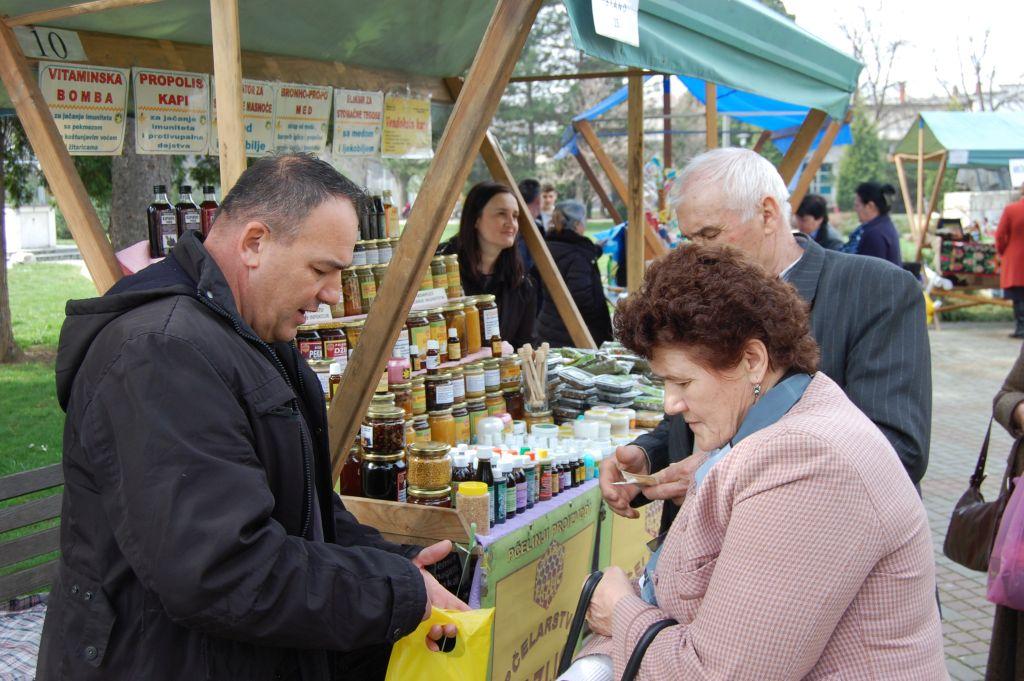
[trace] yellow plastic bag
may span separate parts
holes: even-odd
[[[396,642],[391,653],[385,681],[476,681],[487,678],[493,623],[493,608],[461,611],[434,608],[429,619],[421,623],[415,631]],[[426,647],[426,634],[434,624],[455,624],[458,628],[454,649],[450,652],[433,652]]]

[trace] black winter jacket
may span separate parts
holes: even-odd
[[[602,256],[602,248],[586,237],[570,230],[548,231],[546,238],[548,248],[596,344],[600,344],[613,338],[612,325],[597,261]],[[545,286],[543,293],[543,300],[538,320],[537,336],[539,341],[547,341],[553,347],[574,346],[573,342],[563,322],[550,293]]]
[[[266,345],[240,317],[224,277],[197,237],[183,237],[167,259],[121,281],[104,297],[68,303],[57,359],[58,398],[66,414],[63,466],[66,481],[61,520],[61,556],[45,622],[38,665],[38,679],[245,679],[249,681],[280,679],[381,678],[388,645],[417,627],[427,604],[420,571],[408,560],[417,550],[385,542],[375,530],[357,523],[332,490],[324,403],[319,381],[290,344]],[[378,666],[371,671],[359,665],[372,657]]]

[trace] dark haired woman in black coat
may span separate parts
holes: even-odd
[[[610,316],[597,263],[603,250],[583,234],[585,225],[585,206],[579,201],[564,201],[557,204],[546,234],[546,242],[553,258],[594,340],[598,345],[613,338]],[[572,346],[573,342],[560,316],[549,291],[545,287],[538,323],[538,338],[554,347]]]
[[[842,250],[847,252],[878,257],[889,261],[901,267],[902,261],[899,235],[889,216],[896,189],[892,185],[873,182],[860,183],[855,191],[854,208],[862,223],[850,236],[849,240]]]

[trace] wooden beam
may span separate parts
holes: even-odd
[[[826,112],[816,109],[810,109],[798,132],[778,167],[779,172],[787,186],[799,168],[801,163],[818,134],[827,117]]]
[[[622,217],[597,177],[593,169],[583,155],[581,150],[578,150],[573,154],[605,209],[617,225],[623,221]]]
[[[761,132],[752,150],[756,153],[760,153],[764,147],[771,138],[772,134],[771,130],[766,129]]]
[[[160,0],[94,0],[63,7],[37,11],[16,16],[5,20],[8,26],[16,26],[42,24],[47,24],[57,20],[106,10],[150,4],[162,1]]]
[[[657,72],[640,69],[628,69],[624,70],[615,70],[595,72],[555,74],[515,76],[511,78],[509,82],[538,82],[616,78],[624,78],[634,75],[657,75]]]
[[[940,190],[946,169],[947,157],[946,152],[943,154],[936,176],[929,202],[927,212],[921,221],[923,225],[921,233],[918,235],[915,262],[920,262],[923,248],[929,233],[931,217],[935,210],[937,203]]]
[[[706,148],[710,150],[719,147],[718,133],[717,84],[706,80],[705,84],[706,92],[705,111],[706,133]]]
[[[494,180],[511,188],[519,206],[519,230],[536,265],[543,284],[551,295],[560,316],[575,346],[581,348],[597,348],[596,344],[548,248],[545,240],[534,222],[527,205],[520,192],[516,181],[494,136],[488,131],[482,142],[480,153]],[[446,84],[453,98],[457,98],[462,88],[461,78],[447,78]]]
[[[903,165],[904,159],[901,155],[896,155],[895,161],[900,188],[909,225],[915,238],[917,237],[915,228],[916,222],[916,217],[914,213],[912,197],[909,190],[905,169]]]
[[[851,120],[851,114],[848,110],[846,117],[841,121],[831,120],[821,141],[806,165],[790,198],[790,204],[795,211],[808,191],[815,176],[832,146],[841,128]]]
[[[75,240],[99,293],[105,293],[122,275],[122,271],[106,234],[39,88],[36,74],[30,68],[10,27],[0,21],[0,76],[60,209]]]
[[[926,161],[939,159],[947,153],[944,149],[936,152],[927,153],[923,155],[924,160]],[[901,157],[905,160],[915,160],[918,158],[918,154],[914,153],[912,154],[900,153],[892,154],[894,161],[896,157]]]
[[[329,413],[329,437],[334,479],[337,480],[372,393],[419,288],[418,284],[427,268],[474,161],[543,0],[498,0],[485,34],[469,71],[461,94],[455,104],[389,267],[388,274],[366,319],[363,337],[387,342],[360,343],[356,346]]]
[[[644,156],[643,133],[643,82],[641,76],[631,76],[628,85],[628,142],[627,171],[629,184],[627,205],[628,211],[627,238],[627,287],[630,293],[638,290],[643,279],[645,260],[645,233],[647,229],[643,199],[643,170]]]
[[[917,221],[916,230],[914,225],[911,225],[912,235],[917,237],[921,234],[924,224],[927,220],[924,214],[924,135],[923,130],[924,126],[923,119],[919,115],[918,120],[918,132],[917,139],[918,143],[917,164],[917,197],[916,201]],[[919,237],[914,240],[920,242]]]
[[[626,184],[621,175],[607,154],[589,122],[584,120],[575,123],[574,127],[583,137],[594,154],[598,164],[611,181],[613,189],[623,203],[628,203],[629,193]]]
[[[672,110],[671,95],[671,76],[665,75],[663,78],[663,112],[663,168],[668,169],[672,167],[672,137],[670,133],[671,127],[670,119]],[[662,191],[662,197],[664,200],[664,194]]]
[[[226,195],[246,168],[246,157],[242,100],[242,72],[237,0],[210,0],[212,34],[218,38],[214,43],[214,71],[217,102],[217,123],[221,188],[222,195]]]
[[[451,103],[450,98],[440,78],[416,75],[390,70],[381,70],[333,62],[248,51],[241,54],[243,76],[248,78],[375,91],[401,90],[417,97],[428,97],[437,102]],[[121,68],[141,67],[211,73],[214,69],[212,46],[76,30],[91,65]],[[38,60],[28,59],[31,65]]]

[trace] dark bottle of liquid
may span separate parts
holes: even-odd
[[[180,238],[188,230],[201,231],[201,211],[192,198],[190,185],[182,185],[178,187],[179,195],[179,200],[175,207],[177,226],[177,233]]]
[[[213,224],[217,209],[219,204],[216,199],[215,188],[212,186],[203,186],[204,200],[200,205],[201,217],[201,226],[203,237],[207,236]]]
[[[167,197],[166,185],[154,185],[154,198],[147,211],[148,232],[151,258],[165,257],[177,242],[178,236],[176,214]]]
[[[478,462],[476,474],[476,480],[487,485],[489,498],[489,524],[492,528],[495,524],[495,520],[496,503],[495,498],[496,494],[495,485],[495,480],[491,464],[491,452],[487,451],[480,451],[478,454]]]
[[[373,197],[373,211],[374,239],[382,239],[386,238],[386,222],[382,197],[378,195]]]

